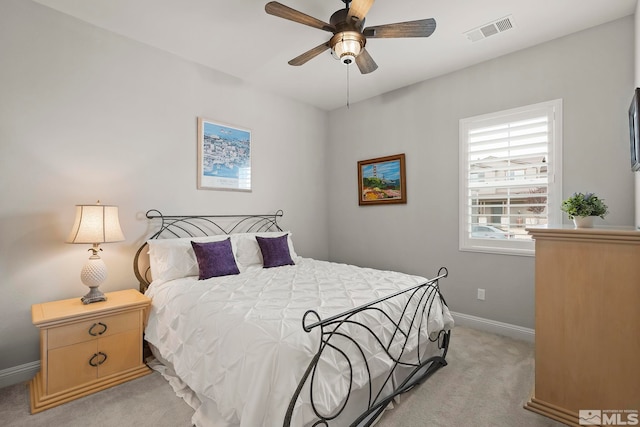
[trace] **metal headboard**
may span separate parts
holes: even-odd
[[[283,211],[279,210],[271,214],[223,215],[165,215],[154,208],[146,212],[146,218],[153,220],[159,220],[159,229],[148,239],[198,237],[227,234],[250,232],[283,231],[277,220],[283,216]],[[144,293],[151,282],[150,269],[146,249],[148,245],[146,241],[137,251],[134,258],[134,273],[140,284],[140,291]]]

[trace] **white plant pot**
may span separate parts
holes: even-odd
[[[588,216],[586,217],[575,217],[573,218],[574,224],[576,228],[593,228],[594,216]]]

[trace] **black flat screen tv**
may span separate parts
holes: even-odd
[[[640,88],[635,88],[634,95],[629,110],[629,120],[630,142],[631,167],[632,171],[640,171]]]

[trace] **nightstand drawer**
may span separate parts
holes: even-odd
[[[119,372],[134,368],[140,364],[140,351],[141,333],[137,330],[131,330],[124,333],[112,335],[106,338],[58,348],[48,352],[48,365],[49,371],[47,389],[49,393],[55,393]]]
[[[73,346],[61,347],[48,353],[48,369],[49,373],[45,387],[49,394],[57,393],[64,390],[97,379],[97,369],[88,363],[91,359],[93,355],[97,353],[97,342],[85,342]]]
[[[133,311],[116,315],[106,316],[82,322],[51,328],[47,331],[48,337],[48,349],[56,348],[97,339],[140,327],[139,311]]]

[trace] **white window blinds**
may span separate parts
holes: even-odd
[[[549,102],[460,120],[461,185],[460,192],[460,249],[465,250],[528,254],[533,253],[533,244],[525,228],[531,225],[542,225],[557,221],[559,209],[558,201],[561,191],[559,175],[561,134],[561,100]]]

